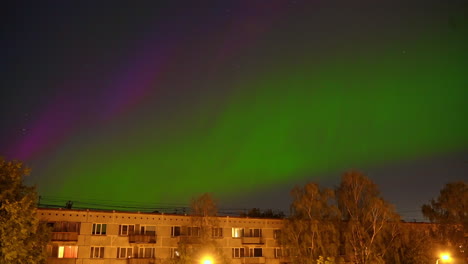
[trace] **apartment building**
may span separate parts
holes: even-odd
[[[179,244],[190,245],[200,243],[200,228],[193,224],[193,217],[184,215],[175,215],[155,213],[124,212],[60,209],[38,209],[38,215],[41,220],[47,222],[53,231],[51,241],[48,247],[49,258],[47,263],[54,264],[136,264],[169,263],[180,255]],[[234,217],[216,217],[216,224],[211,227],[211,237],[215,240],[226,256],[232,258],[232,264],[245,264],[254,263],[277,264],[284,263],[288,260],[283,258],[276,238],[282,224],[282,220],[276,219],[261,219]]]

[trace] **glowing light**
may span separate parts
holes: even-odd
[[[448,255],[442,255],[441,258],[442,260],[446,261],[450,259],[450,256]]]
[[[201,263],[204,264],[214,264],[214,262],[210,256],[206,256],[203,258]]]
[[[446,263],[451,262],[452,259],[451,258],[449,254],[445,253],[444,253],[440,255],[440,258],[436,260],[436,264],[440,263],[439,262],[439,260],[443,263]]]

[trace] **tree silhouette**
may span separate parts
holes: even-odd
[[[433,223],[438,223],[438,231],[433,233],[436,239],[443,243],[445,247],[450,248],[453,253],[468,261],[468,237],[465,235],[468,234],[468,184],[465,182],[456,182],[452,183],[449,183],[444,186],[436,200],[432,199],[429,204],[422,205],[422,214]]]
[[[46,255],[45,248],[49,240],[50,232],[47,228],[44,223],[40,223],[36,215],[37,194],[34,188],[23,185],[23,177],[30,174],[30,170],[24,167],[22,163],[18,161],[7,161],[0,157],[0,263],[37,264],[46,262]]]

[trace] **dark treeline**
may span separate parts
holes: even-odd
[[[452,256],[450,263],[465,263],[468,255],[466,251],[468,228],[468,186],[466,182],[448,183],[441,191],[439,197],[422,206],[422,213],[431,223],[405,223],[395,209],[393,205],[385,201],[378,190],[378,186],[362,173],[355,171],[350,171],[343,174],[340,185],[333,189],[322,188],[316,183],[311,182],[304,185],[295,187],[291,192],[293,200],[291,205],[290,216],[286,219],[280,238],[284,253],[295,263],[308,264],[329,263],[349,263],[364,264],[373,263],[412,264],[435,263],[442,252],[449,252]]]

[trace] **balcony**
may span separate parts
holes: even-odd
[[[245,244],[263,244],[263,242],[262,237],[249,237],[246,236],[242,237],[242,243]]]
[[[154,264],[159,263],[156,258],[128,258],[128,264]]]
[[[128,235],[129,239],[129,242],[132,243],[156,243],[156,235],[154,234],[130,234]]]
[[[265,257],[244,257],[246,258],[242,258],[242,263],[245,264],[260,264],[265,263]]]
[[[76,232],[52,232],[51,235],[51,240],[54,241],[78,241],[78,233]]]
[[[49,257],[47,261],[47,264],[74,264],[76,263],[76,259],[74,258],[57,258]]]

